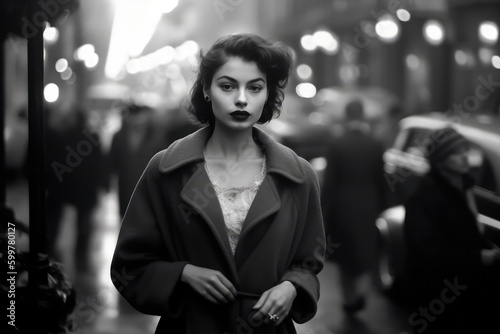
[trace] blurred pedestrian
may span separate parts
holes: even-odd
[[[361,101],[355,100],[347,104],[345,112],[345,132],[332,140],[327,156],[327,166],[325,172],[322,195],[322,200],[327,236],[340,245],[335,251],[330,259],[337,263],[339,267],[344,302],[343,307],[347,313],[353,313],[362,309],[365,305],[365,298],[369,288],[377,253],[377,233],[375,222],[377,215],[386,207],[386,194],[384,184],[382,154],[383,156],[383,144],[371,134],[369,125],[365,117],[364,107]]]
[[[170,144],[177,140],[182,138],[190,134],[203,127],[203,124],[199,123],[196,119],[187,113],[179,106],[178,108],[175,108],[169,111],[170,116],[167,121],[166,127],[168,142]]]
[[[405,203],[406,213],[404,230],[407,247],[407,273],[411,281],[410,289],[413,294],[415,308],[429,306],[433,301],[443,299],[442,304],[447,309],[443,312],[432,314],[427,318],[415,316],[409,320],[416,332],[437,333],[486,333],[484,325],[487,320],[485,311],[498,308],[498,299],[486,306],[483,298],[499,290],[482,290],[485,276],[485,268],[500,264],[500,250],[482,235],[482,226],[478,224],[477,217],[478,213],[473,191],[474,180],[471,175],[467,155],[470,143],[451,126],[432,131],[423,143],[423,149],[430,165],[430,170],[417,189]],[[498,285],[498,278],[489,288]]]
[[[74,259],[76,268],[83,272],[89,270],[90,259],[89,255],[93,224],[93,213],[97,203],[99,190],[103,185],[102,180],[103,157],[101,149],[99,135],[88,124],[86,111],[79,109],[58,109],[46,108],[47,123],[45,144],[46,148],[46,165],[47,207],[46,207],[48,251],[49,255],[59,261],[63,261],[58,245],[64,210],[69,204],[76,210],[76,237]]]
[[[287,47],[251,34],[234,34],[218,40],[201,58],[199,70],[191,95],[192,111],[199,121],[208,125],[176,142],[155,156],[146,169],[136,188],[123,221],[112,263],[112,278],[116,287],[133,306],[143,313],[162,315],[156,333],[203,333],[208,334],[235,333],[295,333],[293,322],[302,323],[312,318],[316,312],[319,295],[318,272],[322,269],[325,244],[317,178],[310,164],[260,130],[254,125],[268,122],[280,112],[292,59]]]
[[[124,109],[121,129],[113,136],[108,158],[108,172],[111,179],[116,175],[118,191],[120,217],[123,218],[129,201],[131,197],[136,184],[145,168],[152,157],[158,152],[166,147],[168,139],[166,129],[155,119],[155,112],[153,108],[144,104],[137,102],[129,102]]]

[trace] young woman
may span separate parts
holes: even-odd
[[[191,110],[200,122],[208,126],[175,142],[165,150],[155,155],[146,168],[133,194],[123,221],[111,267],[113,282],[122,295],[140,312],[162,316],[155,333],[295,333],[293,322],[304,323],[315,315],[319,293],[318,273],[323,267],[325,241],[317,178],[310,165],[287,148],[280,144],[253,125],[267,122],[279,114],[292,58],[286,47],[251,34],[235,34],[220,39],[201,58],[198,76],[192,90]]]

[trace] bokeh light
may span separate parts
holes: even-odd
[[[72,77],[73,73],[72,69],[68,67],[65,71],[61,73],[61,78],[66,81],[67,80],[68,80]]]
[[[84,64],[87,68],[92,68],[96,67],[99,62],[99,56],[95,53],[94,53],[90,55],[85,59]]]
[[[300,64],[299,66],[298,64],[296,71],[299,78],[303,80],[309,80],[312,76],[313,72],[311,67],[309,65],[305,64]]]
[[[328,54],[334,54],[338,51],[339,45],[338,38],[331,33],[331,32],[324,30],[317,30],[313,35],[314,44],[317,46],[322,48]]]
[[[494,55],[491,60],[493,67],[497,69],[500,69],[500,56],[496,55]]]
[[[58,73],[62,73],[63,72],[67,69],[69,65],[67,60],[65,58],[61,58],[57,60],[55,64],[55,68]]]
[[[443,26],[439,21],[435,20],[428,20],[424,25],[423,30],[426,41],[433,45],[439,45],[444,41],[445,35],[445,31]]]
[[[95,54],[95,47],[91,44],[85,44],[81,46],[75,51],[74,59],[78,61],[84,61],[88,58]]]
[[[420,59],[417,55],[413,54],[410,54],[406,56],[406,64],[409,69],[413,70],[417,70],[420,66]]]
[[[316,94],[317,90],[315,86],[313,84],[309,83],[301,83],[296,86],[296,92],[299,97],[306,98],[313,98]]]
[[[396,14],[399,20],[403,22],[407,22],[411,19],[411,15],[410,12],[405,9],[398,9],[396,12]]]
[[[45,41],[50,44],[54,44],[58,40],[59,36],[59,30],[55,27],[51,27],[49,26],[44,30],[43,35]]]
[[[481,41],[488,44],[494,44],[498,41],[499,31],[498,25],[496,23],[489,21],[485,21],[480,24],[478,33]]]
[[[317,47],[315,40],[313,36],[309,34],[305,34],[307,35],[302,36],[301,41],[301,45],[304,50],[309,51],[314,51]]]
[[[392,42],[396,41],[399,36],[400,32],[399,26],[395,20],[390,16],[386,15],[382,17],[378,21],[375,26],[375,31],[382,41],[388,42]]]
[[[44,89],[44,97],[47,102],[52,103],[57,101],[59,97],[59,88],[56,84],[52,83],[50,83],[46,85]]]

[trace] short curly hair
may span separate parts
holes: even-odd
[[[227,62],[228,58],[232,56],[241,57],[245,60],[255,62],[259,69],[266,74],[268,91],[268,98],[263,108],[263,112],[257,123],[261,124],[269,122],[274,117],[278,117],[280,113],[284,96],[283,89],[287,86],[289,73],[292,65],[292,55],[288,47],[280,42],[273,42],[263,38],[254,34],[234,34],[218,39],[204,55],[200,50],[199,57],[199,65],[197,77],[191,90],[191,104],[187,110],[199,121],[204,124],[214,125],[215,119],[211,105],[204,100],[203,86],[210,87],[214,75],[217,70]]]

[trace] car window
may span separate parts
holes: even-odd
[[[425,139],[430,132],[430,130],[421,128],[414,128],[410,130],[409,130],[407,139],[402,149],[403,151],[408,153],[412,153],[417,149],[421,148],[423,140]]]
[[[494,193],[498,195],[498,189],[496,189],[496,180],[492,165],[488,157],[480,147],[476,143],[471,143],[471,148],[468,153],[468,159],[471,166],[471,173],[476,181],[476,185],[479,187]]]

